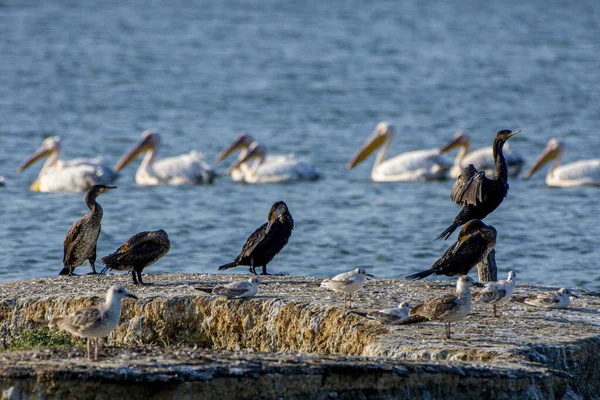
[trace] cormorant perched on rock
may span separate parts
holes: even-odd
[[[285,202],[277,201],[271,208],[268,215],[268,222],[262,225],[250,235],[237,258],[232,262],[223,265],[217,268],[223,270],[243,265],[250,266],[249,272],[256,274],[255,267],[262,266],[262,274],[267,276],[267,265],[282,249],[287,243],[291,235],[294,226],[294,222],[292,217]]]
[[[491,179],[486,177],[484,171],[478,172],[471,163],[464,169],[457,179],[452,189],[451,195],[451,199],[463,208],[449,227],[436,238],[436,240],[447,239],[455,230],[458,227],[473,219],[477,219],[481,220],[497,208],[506,196],[509,188],[508,181],[508,166],[502,150],[505,142],[511,137],[521,131],[502,130],[497,133],[493,143],[493,155],[495,163],[495,177]]]
[[[479,220],[471,220],[464,225],[459,234],[457,241],[447,249],[443,256],[432,265],[429,270],[423,271],[406,277],[406,279],[422,279],[430,275],[443,275],[450,276],[465,275],[486,257],[493,248],[496,242],[497,231],[493,226],[489,226]]]
[[[74,269],[87,260],[89,260],[92,270],[92,274],[96,273],[95,266],[97,242],[101,229],[101,222],[103,215],[103,210],[99,203],[96,202],[96,198],[100,195],[110,190],[117,189],[117,186],[93,185],[88,189],[85,199],[87,205],[91,211],[72,225],[67,234],[64,241],[64,253],[63,262],[64,268],[60,271],[59,275],[72,275]]]
[[[106,265],[101,274],[110,269],[125,271],[132,271],[133,284],[143,284],[141,272],[146,267],[157,261],[165,255],[170,249],[170,241],[168,235],[164,230],[148,231],[137,233],[125,242],[116,252],[100,259]]]

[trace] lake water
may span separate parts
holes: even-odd
[[[451,243],[432,240],[451,223],[459,208],[448,199],[453,182],[373,184],[369,179],[373,158],[349,173],[343,167],[380,120],[392,121],[397,131],[391,154],[443,145],[457,129],[472,134],[474,148],[489,146],[499,129],[522,129],[510,144],[532,162],[551,137],[562,137],[568,145],[565,161],[600,157],[600,2],[545,1],[466,2],[380,1],[370,4],[360,1],[223,1],[206,4],[192,1],[154,2],[144,1],[104,2],[1,0],[0,11],[0,174],[6,176],[6,187],[0,190],[0,280],[53,276],[61,269],[64,236],[72,223],[88,212],[81,193],[37,193],[27,190],[40,165],[16,176],[15,169],[49,134],[63,137],[63,158],[101,155],[112,165],[138,140],[143,129],[153,128],[162,134],[161,156],[170,156],[197,149],[211,159],[243,129],[267,145],[271,152],[307,156],[323,174],[323,180],[308,183],[258,186],[234,183],[224,175],[213,186],[139,187],[133,182],[137,164],[124,170],[116,190],[99,198],[105,213],[98,251],[100,259],[137,231],[164,228],[173,240],[171,252],[146,272],[216,272],[216,266],[234,259],[249,234],[264,221],[273,201],[286,200],[297,224],[289,244],[269,266],[272,272],[326,277],[361,266],[379,277],[400,277],[429,267]],[[501,277],[513,269],[521,280],[552,285],[579,285],[599,289],[600,190],[596,188],[549,189],[541,172],[530,180],[511,179],[508,199],[485,221],[498,228],[497,259]]]

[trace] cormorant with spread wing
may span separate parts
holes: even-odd
[[[137,233],[128,240],[114,253],[102,258],[101,261],[105,264],[105,268],[100,272],[103,273],[110,269],[132,272],[133,284],[143,284],[141,272],[146,267],[154,263],[164,256],[170,249],[170,241],[168,235],[163,229],[155,231],[148,231]]]
[[[502,130],[497,133],[493,143],[493,155],[495,162],[495,177],[490,179],[486,177],[484,171],[478,172],[471,163],[465,168],[457,179],[452,189],[451,195],[451,199],[463,208],[449,227],[436,238],[435,240],[446,239],[460,226],[473,219],[483,219],[497,208],[506,196],[509,188],[508,181],[508,166],[502,150],[505,142],[511,137],[521,131]]]
[[[96,202],[96,198],[100,195],[112,189],[117,189],[117,186],[93,185],[88,189],[85,199],[86,204],[91,211],[72,225],[67,234],[64,241],[64,252],[63,263],[64,267],[59,273],[59,275],[72,275],[74,269],[82,264],[85,260],[89,261],[92,269],[92,273],[96,274],[95,266],[97,242],[101,229],[101,222],[103,215],[103,210],[99,203]]]
[[[448,276],[467,275],[469,271],[484,259],[494,247],[496,242],[497,232],[493,226],[487,225],[479,220],[471,220],[465,224],[459,233],[457,242],[448,248],[442,257],[435,262],[429,269],[406,277],[406,279],[422,279],[431,275],[444,275]]]
[[[222,265],[218,269],[223,270],[243,265],[250,266],[250,272],[256,274],[255,267],[262,266],[262,275],[268,275],[266,266],[283,248],[287,243],[291,235],[294,226],[294,222],[292,217],[285,202],[277,201],[271,208],[268,215],[268,222],[262,225],[250,235],[238,257],[232,262]]]

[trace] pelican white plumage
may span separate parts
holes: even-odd
[[[285,183],[301,181],[310,181],[319,179],[320,173],[314,168],[310,164],[307,160],[290,155],[286,156],[277,156],[269,160],[268,158],[266,147],[254,141],[249,146],[243,156],[239,158],[227,171],[229,173],[239,169],[243,181],[250,184],[273,183]],[[250,165],[249,163],[252,159],[256,159]]]
[[[600,159],[593,159],[576,161],[568,164],[561,165],[565,149],[565,144],[561,139],[555,138],[551,138],[547,144],[545,149],[525,175],[523,179],[528,179],[539,170],[547,163],[554,160],[546,176],[546,182],[547,186],[556,187],[595,186],[600,186]]]
[[[471,151],[471,138],[467,135],[461,132],[456,132],[453,137],[452,141],[440,149],[440,153],[446,153],[458,147],[460,148],[454,161],[454,164],[450,170],[449,174],[450,178],[456,179],[460,175],[464,168],[471,164],[479,171],[485,171],[487,176],[494,176],[495,170],[495,162],[493,156],[493,150],[492,146],[484,147]],[[511,150],[509,144],[506,142],[502,150],[508,166],[509,176],[513,177],[518,176],[525,163],[525,159],[517,152]]]
[[[394,127],[385,121],[377,125],[374,132],[360,148],[348,164],[346,168],[350,170],[370,156],[378,148],[383,146],[377,155],[375,163],[372,169],[371,177],[374,182],[413,181],[423,181],[438,180],[447,178],[447,171],[452,167],[452,163],[445,159],[440,153],[439,149],[421,150],[406,152],[389,159],[385,159],[391,145],[394,134]]]
[[[252,136],[242,132],[236,138],[233,143],[218,154],[215,159],[214,164],[217,164],[236,151],[240,151],[237,161],[244,159],[248,153],[248,149],[252,143],[256,142]],[[244,181],[244,178],[250,167],[247,163],[242,163],[236,168],[230,168],[229,172],[233,181]],[[275,163],[280,163],[284,162],[293,156],[267,154],[263,159],[262,164]]]
[[[215,177],[215,173],[209,164],[205,161],[202,153],[195,151],[177,156],[156,160],[160,144],[160,137],[158,133],[147,130],[142,133],[142,139],[127,153],[118,161],[114,168],[115,171],[119,171],[134,160],[142,153],[146,153],[136,173],[135,178],[136,183],[140,185],[158,185],[162,184],[173,185],[200,184],[212,183]]]
[[[94,185],[98,184],[109,185],[117,178],[118,174],[111,168],[102,162],[102,158],[98,157],[91,159],[85,158],[81,158],[65,161],[60,159],[62,149],[61,144],[61,140],[59,136],[53,136],[45,139],[40,147],[25,160],[21,166],[17,169],[17,174],[21,172],[32,165],[39,160],[47,156],[47,158],[40,171],[37,178],[30,186],[31,190],[43,192],[76,191],[85,191]]]

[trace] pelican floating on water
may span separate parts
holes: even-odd
[[[315,169],[304,159],[300,159],[293,156],[276,156],[271,159],[268,158],[266,147],[255,141],[251,143],[243,155],[228,169],[227,173],[232,173],[237,170],[242,181],[250,184],[273,183],[279,183],[317,180],[320,176],[319,172]],[[250,164],[248,163],[255,158],[256,160]]]
[[[54,136],[45,139],[37,150],[27,158],[17,170],[19,174],[39,160],[45,157],[48,157],[39,173],[37,178],[30,186],[31,190],[43,192],[74,191],[85,191],[95,184],[100,184],[107,185],[113,182],[119,175],[108,166],[102,163],[101,156],[93,159],[81,158],[65,161],[60,159],[62,147],[61,146],[61,140],[59,136]]]
[[[600,159],[581,160],[563,165],[561,165],[565,149],[564,143],[561,139],[555,138],[551,138],[547,144],[545,149],[525,175],[523,179],[528,179],[546,164],[552,160],[554,161],[546,176],[546,185],[554,187],[596,186],[600,186]]]
[[[240,151],[237,162],[244,159],[248,153],[248,149],[252,143],[256,142],[251,135],[244,133],[240,133],[232,144],[217,155],[213,164],[217,164],[236,151]],[[250,167],[247,163],[242,163],[236,168],[230,168],[230,174],[233,181],[244,181],[244,178]],[[277,163],[282,163],[293,157],[293,156],[267,154],[263,159],[262,164]]]
[[[452,163],[445,159],[440,153],[439,149],[421,150],[406,152],[386,160],[385,158],[391,145],[394,134],[394,130],[393,126],[386,122],[380,122],[376,127],[374,132],[370,138],[362,145],[346,167],[348,171],[366,159],[378,148],[383,146],[377,155],[376,160],[371,173],[372,181],[377,182],[408,181],[425,181],[445,179],[448,171],[452,166]]]
[[[201,184],[212,183],[214,179],[215,174],[209,164],[204,161],[204,157],[202,153],[195,151],[177,156],[156,160],[160,144],[160,138],[159,134],[147,130],[142,133],[142,138],[138,144],[122,157],[117,163],[113,169],[117,172],[136,159],[142,153],[146,153],[136,173],[135,179],[137,184],[142,185],[156,185],[165,184],[172,185]]]
[[[469,136],[461,132],[456,132],[451,142],[440,149],[440,153],[446,153],[458,147],[460,148],[458,153],[454,161],[454,165],[450,170],[449,176],[454,179],[458,177],[464,168],[471,164],[479,171],[485,171],[486,175],[493,176],[495,169],[495,163],[493,155],[493,147],[484,147],[471,151],[471,140]],[[510,149],[508,142],[504,146],[503,151],[508,167],[508,176],[513,177],[518,176],[525,163],[525,159],[518,153]]]

